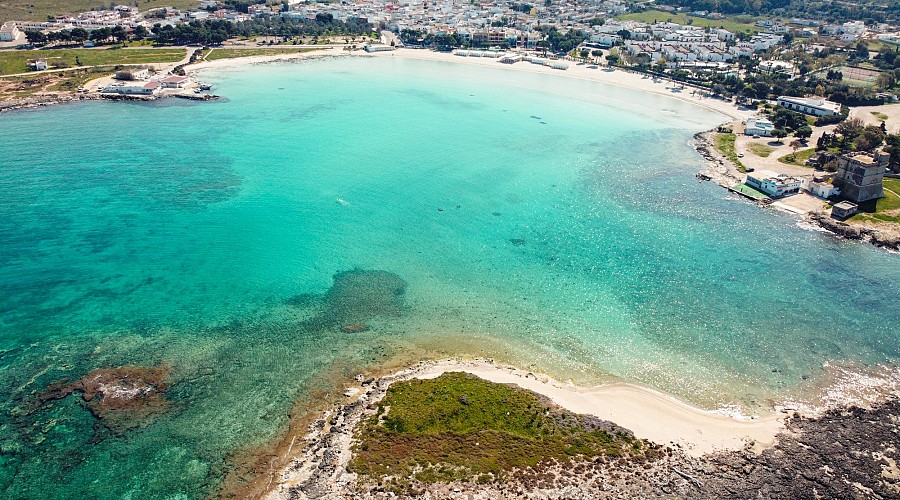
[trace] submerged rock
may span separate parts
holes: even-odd
[[[110,430],[120,432],[130,428],[143,426],[155,417],[169,409],[171,404],[164,394],[169,387],[168,379],[170,368],[166,366],[152,367],[124,366],[115,368],[101,368],[93,370],[77,381],[69,383],[62,381],[51,384],[38,398],[41,405],[53,400],[62,399],[75,392],[80,392],[88,410]]]
[[[334,283],[325,296],[325,306],[322,313],[323,319],[340,325],[363,324],[366,319],[381,316],[395,317],[400,315],[404,306],[404,297],[407,284],[401,277],[389,272],[357,269],[338,273],[334,276]]]
[[[369,327],[363,324],[355,323],[353,324],[348,324],[341,326],[341,330],[346,333],[356,333],[368,331]]]

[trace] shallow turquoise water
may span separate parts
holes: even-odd
[[[724,190],[692,178],[701,161],[686,141],[725,118],[675,100],[552,76],[382,58],[327,60],[206,73],[227,101],[218,103],[92,103],[2,115],[0,149],[0,484],[7,498],[120,498],[199,497],[213,490],[243,447],[263,444],[283,431],[293,402],[366,365],[420,352],[488,354],[589,383],[611,375],[656,387],[708,406],[737,400],[749,409],[805,389],[828,362],[880,363],[900,359],[900,256],[797,228],[794,218],[728,198]],[[171,410],[125,432],[112,431],[92,417],[76,394],[36,407],[37,396],[52,382],[123,364],[172,366]],[[343,333],[339,326],[360,322],[371,328],[364,333]],[[335,288],[333,277],[350,270]]]

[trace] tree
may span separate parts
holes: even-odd
[[[115,39],[118,42],[124,42],[127,38],[127,34],[124,28],[120,25],[113,27],[110,33],[111,37]]]
[[[803,143],[799,140],[793,140],[795,141],[791,141],[789,145],[792,149],[793,153],[791,154],[796,154],[797,150],[799,150],[803,145]]]
[[[586,48],[582,48],[584,49],[581,49],[579,54],[582,59],[587,59],[590,54],[590,50]]]
[[[895,82],[893,74],[888,72],[880,72],[876,78],[875,85],[882,90],[886,90],[892,88]]]
[[[666,63],[666,59],[661,57],[654,65],[656,70],[657,71],[661,73],[665,72],[667,61]]]
[[[777,143],[778,142],[781,142],[781,138],[782,139],[788,135],[788,133],[785,129],[781,128],[776,128],[772,131],[772,135],[778,139]]]
[[[900,134],[888,134],[885,138],[886,145],[884,151],[890,154],[890,161],[892,170],[896,171],[900,170]]]
[[[27,41],[34,45],[42,45],[47,43],[47,36],[43,33],[39,31],[35,30],[27,30],[25,33]]]
[[[643,70],[651,63],[651,55],[644,52],[639,52],[635,57],[635,61],[639,69]]]
[[[813,132],[812,128],[808,125],[804,125],[796,130],[794,134],[797,138],[805,140],[810,138]]]
[[[136,40],[140,40],[145,38],[150,34],[146,27],[142,25],[139,25],[133,29],[133,35]],[[72,30],[73,32],[76,30]]]
[[[619,56],[616,54],[609,54],[605,57],[610,66],[614,66],[618,64],[619,60]]]
[[[841,135],[848,140],[853,140],[863,131],[863,124],[862,119],[855,117],[842,121],[835,129],[835,132]]]
[[[865,127],[861,134],[856,139],[855,144],[856,150],[871,151],[879,147],[884,142],[885,135],[879,126],[871,125]]]

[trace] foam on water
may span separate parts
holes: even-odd
[[[370,365],[427,355],[473,354],[492,357],[584,384],[620,378],[669,392],[702,406],[755,415],[773,401],[810,393],[833,360],[867,365],[898,360],[899,256],[797,227],[793,217],[726,199],[717,187],[694,180],[699,158],[687,143],[693,133],[719,123],[723,117],[679,101],[553,76],[384,58],[328,60],[205,73],[228,101],[193,105],[93,103],[3,115],[4,140],[0,144],[0,486],[11,497],[157,498],[165,495],[199,497],[212,491],[240,452],[278,437],[295,402],[315,405],[316,393]],[[168,368],[167,412],[121,434],[97,421],[77,395],[35,404],[50,383],[121,365]]]

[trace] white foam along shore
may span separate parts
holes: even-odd
[[[222,69],[266,62],[285,61],[293,61],[318,58],[325,56],[392,57],[488,67],[516,72],[542,73],[562,77],[581,79],[665,96],[694,104],[720,113],[736,120],[745,118],[751,115],[753,111],[740,109],[729,101],[707,96],[705,92],[688,88],[676,91],[675,86],[670,80],[655,79],[636,73],[620,69],[611,69],[601,66],[593,69],[587,64],[581,66],[571,63],[567,70],[559,70],[546,66],[521,62],[514,64],[504,64],[493,58],[460,57],[449,53],[418,49],[398,49],[391,51],[368,53],[358,50],[351,53],[340,48],[330,48],[294,54],[265,55],[204,61],[185,67],[191,73],[211,69]]]

